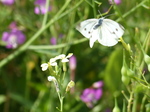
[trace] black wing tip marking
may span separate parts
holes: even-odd
[[[119,25],[123,31],[124,30],[125,30],[123,26],[120,24]]]
[[[81,24],[78,24],[76,27],[77,31],[78,30],[81,28]]]

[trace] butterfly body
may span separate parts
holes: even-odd
[[[100,26],[101,26],[104,18],[100,18],[99,20],[98,18],[98,23],[95,25],[93,29],[95,30]]]
[[[80,23],[76,28],[81,34],[87,38],[91,39],[90,40],[90,47],[93,47],[94,42],[97,40],[98,40],[98,42],[105,46],[113,46],[117,44],[119,39],[123,34],[124,32],[124,28],[118,23],[110,19],[106,19],[102,17],[103,18],[97,19],[88,19]]]

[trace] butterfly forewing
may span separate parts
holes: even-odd
[[[102,32],[99,34],[100,36],[98,39],[99,43],[100,43],[105,46],[113,46],[118,43],[119,38],[123,35],[124,31],[123,27],[122,27],[116,22],[108,19],[104,19],[103,23],[102,23],[101,27],[98,28],[98,32]]]
[[[76,28],[81,34],[87,38],[90,38],[92,35],[93,31],[93,27],[97,24],[98,20],[99,19],[89,19],[87,20],[86,20],[80,23]]]
[[[103,23],[107,25],[111,31],[113,35],[114,34],[115,35],[119,38],[123,35],[124,31],[123,25],[122,27],[119,23],[118,23],[112,20],[108,19],[104,19]]]

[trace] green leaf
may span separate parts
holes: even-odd
[[[122,49],[116,49],[111,55],[109,58],[109,60],[104,73],[104,81],[105,85],[110,91],[114,92],[120,90],[121,84],[122,84],[121,79],[121,74],[122,60],[123,60],[122,57],[123,57],[122,54],[123,54]]]

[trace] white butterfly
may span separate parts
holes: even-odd
[[[122,26],[118,23],[114,21],[109,19],[106,19],[103,17],[99,19],[88,19],[82,22],[78,25],[77,25],[76,29],[84,36],[85,36],[85,37],[90,39],[90,47],[92,48],[95,41],[98,40],[98,42],[105,46],[113,46],[117,44],[120,37],[122,37],[123,33],[124,33],[124,29],[123,26]]]

